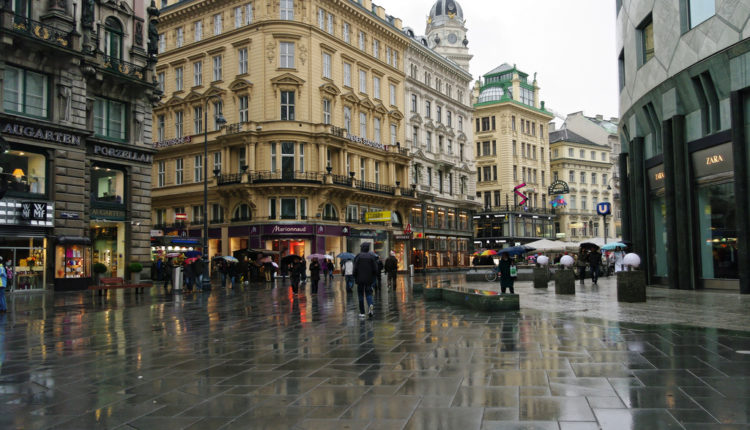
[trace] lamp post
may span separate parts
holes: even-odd
[[[208,253],[208,220],[207,216],[208,198],[208,143],[208,105],[210,101],[217,100],[221,103],[221,99],[218,95],[208,96],[205,102],[204,109],[204,150],[203,169],[204,195],[203,234],[203,251],[202,255],[203,263],[203,269],[201,286],[202,290],[206,291],[210,290],[210,275]],[[221,112],[215,112],[215,117],[216,125],[220,127],[226,124],[226,119],[222,116]]]

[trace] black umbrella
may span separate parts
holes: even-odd
[[[295,262],[300,261],[303,259],[299,256],[294,254],[281,258],[280,263],[282,267],[285,267],[292,263],[297,263]]]
[[[530,249],[526,249],[529,247],[519,246],[514,246],[512,247],[504,248],[499,250],[497,254],[504,254],[506,253],[510,255],[510,256],[519,255],[523,254],[530,251]]]
[[[598,249],[599,247],[599,246],[593,243],[589,242],[584,242],[579,245],[579,247],[582,249]]]

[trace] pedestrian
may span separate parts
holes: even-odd
[[[333,277],[334,271],[335,266],[333,260],[328,260],[327,265],[327,271],[328,281],[329,283],[333,281]]]
[[[221,286],[226,288],[227,281],[229,278],[229,265],[227,261],[223,259],[219,259],[217,262],[217,269],[220,274]]]
[[[382,260],[379,255],[375,254],[372,254],[375,256],[377,265],[377,273],[374,285],[374,289],[375,287],[378,293],[379,292],[381,291],[382,283],[382,273],[384,269],[384,265]]]
[[[508,253],[502,253],[497,269],[500,276],[501,293],[505,295],[506,289],[510,289],[510,294],[514,294],[514,282],[515,280],[514,271],[517,270],[514,264],[510,259]]]
[[[343,263],[343,270],[345,277],[346,284],[346,288],[347,292],[351,293],[353,291],[353,287],[355,282],[353,274],[354,272],[354,265],[352,260],[345,260]]]
[[[198,258],[192,263],[193,265],[194,278],[196,279],[197,291],[203,291],[203,284],[205,275],[204,272],[205,263],[203,262],[203,258]],[[210,286],[210,278],[205,280]]]
[[[4,258],[0,257],[0,313],[7,313],[7,305],[5,297],[5,290],[8,284],[7,272],[3,263],[3,259]]]
[[[243,284],[251,278],[250,273],[253,266],[248,262],[248,258],[246,255],[242,255],[238,263],[237,272],[237,280],[241,284]]]
[[[592,280],[593,284],[597,284],[600,265],[601,265],[602,255],[599,250],[594,250],[589,252],[588,257],[588,262],[590,267],[591,275]]]
[[[365,318],[365,298],[368,304],[367,313],[372,317],[374,312],[373,297],[372,287],[378,272],[377,265],[377,257],[370,253],[370,242],[363,242],[360,247],[361,251],[355,258],[353,272],[358,291],[359,313],[360,318]]]
[[[299,291],[299,287],[301,276],[302,268],[303,266],[301,260],[295,260],[290,266],[289,274],[293,293],[297,295]]]
[[[623,271],[623,266],[625,253],[622,249],[621,247],[617,247],[613,255],[615,270],[615,272],[618,272]]]
[[[305,257],[304,253],[301,257],[302,259],[302,267],[301,278],[301,282],[303,285],[306,281],[307,277],[307,262],[305,258]]]
[[[580,284],[584,284],[588,254],[587,250],[581,250],[576,261],[576,265],[578,269],[579,273]]]
[[[184,265],[184,273],[185,289],[187,292],[191,292],[193,288],[195,281],[195,275],[192,262]]]
[[[318,259],[313,259],[310,264],[309,268],[310,272],[311,286],[311,290],[312,294],[317,294],[318,286],[320,281],[320,277],[321,265]]]
[[[240,277],[240,266],[238,262],[237,263],[231,262],[233,263],[228,263],[228,271],[230,282],[231,288],[234,289]]]
[[[391,289],[395,289],[396,287],[398,264],[395,252],[391,251],[389,256],[386,260],[384,267],[387,275],[387,282],[389,290]]]
[[[481,260],[480,259],[479,255],[476,255],[472,260],[472,264],[473,266],[477,266],[479,265]]]
[[[13,269],[14,265],[12,260],[8,260],[4,265],[4,266],[6,273],[7,280],[6,291],[9,292],[13,290],[14,278],[14,273]]]
[[[265,281],[267,282],[271,282],[272,280],[273,270],[274,272],[273,263],[269,261],[264,263],[263,262],[262,270],[265,277]]]

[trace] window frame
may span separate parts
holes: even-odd
[[[120,142],[127,142],[129,135],[129,126],[128,103],[116,100],[98,96],[94,97],[94,106],[93,125],[94,135],[99,138]],[[122,106],[121,120],[122,130],[119,137],[113,136],[110,135],[110,123],[111,119],[110,110],[113,102]],[[105,117],[103,117],[103,121],[106,125],[106,131],[103,135],[97,132],[96,121],[96,109],[97,102],[106,102],[106,110]]]
[[[51,114],[50,105],[52,96],[51,91],[50,76],[31,70],[6,64],[6,76],[3,82],[5,89],[3,92],[3,109],[7,112],[11,112],[26,117],[44,119],[49,119]],[[37,75],[43,79],[43,88],[39,96],[42,100],[42,114],[41,116],[28,113],[29,104],[28,101],[28,74]],[[9,91],[7,91],[8,82],[7,71],[10,69],[16,71],[18,78],[18,84],[16,101],[5,100]],[[9,107],[11,102],[16,106],[20,106],[20,111]]]

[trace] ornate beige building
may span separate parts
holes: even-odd
[[[226,254],[245,248],[266,248],[295,254],[357,252],[361,241],[371,241],[382,256],[393,248],[404,264],[407,243],[395,239],[416,200],[409,185],[409,159],[404,137],[404,55],[410,40],[402,33],[401,22],[367,0],[307,1],[286,0],[262,1],[221,0],[212,2],[190,1],[170,2],[162,8],[159,36],[161,54],[156,73],[165,95],[153,114],[159,149],[154,162],[153,221],[166,236],[161,245],[199,243],[204,212],[209,216],[209,255]],[[208,211],[203,208],[203,173],[208,168]],[[204,132],[208,127],[208,163],[203,162]],[[366,213],[389,212],[369,221],[365,221]],[[226,118],[227,126],[216,124],[217,113]]]
[[[508,64],[504,64],[484,75],[483,81],[476,83],[474,90],[474,134],[477,176],[476,194],[483,207],[474,217],[475,233],[475,247],[499,248],[506,244],[525,243],[544,237],[551,238],[554,214],[548,203],[547,188],[550,184],[549,146],[546,127],[553,115],[544,108],[544,102],[539,100],[539,88],[535,78],[530,81],[527,74]],[[523,199],[515,191],[527,196],[527,201],[522,205]]]

